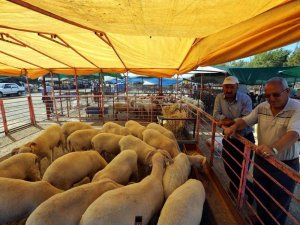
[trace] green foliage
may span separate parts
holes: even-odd
[[[289,57],[290,52],[289,50],[285,50],[281,48],[282,49],[279,49],[262,53],[254,56],[252,60],[249,62],[248,66],[251,67],[257,68],[262,67],[283,67],[284,65],[287,61],[288,55]]]
[[[220,66],[238,68],[247,68],[245,67],[252,68],[271,67],[275,67],[296,66],[300,66],[300,48],[296,48],[292,54],[289,50],[285,50],[281,48],[279,49],[278,49],[262,53],[251,57],[250,61],[246,61],[242,59],[229,62],[219,65]]]
[[[300,66],[300,48],[296,48],[294,52],[290,55],[289,56],[287,62],[286,61],[285,66]]]

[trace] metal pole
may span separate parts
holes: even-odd
[[[75,79],[76,89],[76,93],[77,105],[78,111],[79,121],[81,121],[80,105],[79,93],[78,86],[78,78],[76,68],[75,71]]]
[[[216,124],[214,121],[212,124],[212,135],[211,139],[210,152],[210,166],[213,166],[213,160],[214,156],[213,158],[214,153],[215,139],[216,128]]]
[[[8,134],[9,130],[8,131],[8,127],[5,111],[4,104],[3,100],[0,100],[0,107],[3,123],[4,131],[6,135]]]
[[[60,75],[58,75],[58,80],[59,90],[59,94],[60,98],[59,96],[60,101],[61,115],[63,115],[62,99],[61,94],[61,82]]]
[[[176,82],[176,89],[175,100],[177,98],[178,94],[178,77],[179,75],[177,73]]]
[[[29,84],[28,76],[27,75],[27,71],[25,69],[25,72],[26,74],[25,74],[27,86],[27,91],[29,95],[30,96],[31,96],[31,92]]]
[[[246,186],[247,177],[249,164],[250,160],[250,155],[251,149],[249,145],[247,144],[245,144],[244,147],[244,158],[242,164],[242,168],[240,181],[238,195],[238,205],[240,209],[241,209],[243,205],[245,192]]]
[[[55,96],[54,87],[53,74],[51,70],[50,73],[51,78],[52,94],[52,99],[50,99],[50,103],[52,106],[52,111],[56,112],[55,113],[57,122],[59,121],[57,109]]]
[[[44,75],[42,80],[43,90],[42,99],[45,104],[46,109],[47,119],[50,119],[50,114],[51,114],[50,110],[48,97],[47,93],[46,88],[45,76]]]

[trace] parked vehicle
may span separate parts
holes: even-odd
[[[8,95],[17,95],[21,96],[25,91],[25,88],[16,84],[17,83],[0,83],[0,97],[2,97]]]

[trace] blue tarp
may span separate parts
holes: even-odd
[[[141,77],[137,77],[135,78],[129,78],[128,81],[130,83],[142,83],[146,81],[149,83],[153,84],[154,85],[159,85],[160,81],[160,79],[158,78],[147,78]],[[176,79],[165,78],[161,78],[162,80],[162,86],[166,86],[175,85],[177,81]],[[181,83],[182,81],[183,80],[178,80],[178,83]]]

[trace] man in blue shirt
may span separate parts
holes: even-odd
[[[252,110],[252,102],[250,97],[246,94],[238,91],[239,82],[237,78],[233,76],[229,76],[224,79],[223,86],[223,93],[217,94],[214,105],[213,117],[218,121],[217,125],[221,127],[224,126],[230,126],[234,123],[234,119],[244,116],[248,115]],[[242,165],[244,148],[244,144],[238,140],[234,138],[223,138],[222,142],[223,146],[222,157],[223,157],[225,170],[230,180],[229,190],[236,195],[240,184],[241,170]],[[250,141],[254,143],[255,142],[251,126],[246,128],[242,130],[240,134]],[[251,183],[247,182],[247,186],[249,187]],[[249,198],[249,193],[247,192],[248,196]]]

